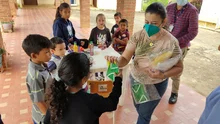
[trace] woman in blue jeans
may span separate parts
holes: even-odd
[[[134,104],[138,113],[138,117],[137,124],[149,124],[153,112],[167,88],[168,81],[168,77],[174,76],[182,72],[183,68],[182,62],[180,61],[181,57],[181,51],[176,38],[174,37],[167,31],[163,28],[166,24],[166,12],[164,7],[159,3],[153,3],[146,9],[145,14],[145,24],[143,29],[135,33],[134,34],[129,41],[123,54],[119,57],[110,56],[106,56],[106,59],[111,62],[116,62],[120,68],[128,64],[135,52],[135,55],[133,61],[130,67],[131,68],[130,79],[131,88]]]

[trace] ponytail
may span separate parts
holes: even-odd
[[[60,11],[61,11],[66,8],[70,8],[70,5],[69,4],[64,2],[65,3],[61,3],[59,7],[57,8],[54,22],[59,18],[61,18],[61,16]]]
[[[67,94],[68,96],[68,92],[66,91],[66,87],[64,83],[65,82],[59,81],[54,80],[54,81],[51,85],[50,90],[51,90],[49,94],[49,99],[47,103],[49,104],[49,108],[51,116],[50,117],[50,122],[54,124],[58,123],[60,119],[62,119],[65,112],[67,108],[68,99]]]
[[[61,18],[60,9],[60,7],[58,7],[56,11],[54,23],[58,18]]]

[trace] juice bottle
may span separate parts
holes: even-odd
[[[90,46],[89,44],[90,51],[90,55],[93,56],[94,54],[94,46],[92,41],[90,41]]]
[[[74,43],[73,50],[74,52],[78,52],[78,47],[75,41]]]

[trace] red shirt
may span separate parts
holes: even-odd
[[[128,38],[129,40],[129,32],[126,30],[125,32],[121,32],[120,30],[118,31],[114,34],[114,38],[120,38],[118,39],[123,40],[124,38]],[[124,45],[119,43],[115,43],[114,45],[113,43],[113,47],[116,51],[120,52],[123,52],[125,49],[126,45]]]
[[[194,39],[197,36],[198,32],[198,12],[197,10],[192,4],[188,3],[184,6],[181,10],[177,11],[177,4],[175,3],[168,5],[166,9],[167,9],[167,12],[169,25],[173,25],[174,27],[171,32],[172,35],[177,38],[179,42],[180,48],[188,47],[190,41]]]

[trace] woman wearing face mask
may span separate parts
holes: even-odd
[[[145,14],[145,24],[143,29],[135,33],[128,42],[125,50],[122,55],[118,58],[113,56],[106,56],[106,59],[112,62],[117,62],[118,66],[122,67],[128,64],[132,57],[135,52],[135,56],[131,65],[130,84],[135,107],[139,115],[138,117],[137,124],[149,124],[150,122],[151,116],[153,112],[167,88],[168,81],[168,77],[176,75],[182,72],[183,68],[183,64],[180,60],[181,55],[181,51],[179,47],[177,39],[174,37],[167,31],[163,29],[166,23],[166,12],[164,7],[159,3],[153,3],[146,9]],[[168,62],[165,67],[170,67],[165,69],[158,66],[159,65],[161,66],[160,62],[165,62],[172,59],[175,59],[175,62],[170,63]]]

